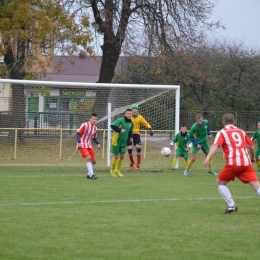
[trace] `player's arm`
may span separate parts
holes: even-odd
[[[209,139],[212,139],[212,137],[209,125],[208,124],[206,128],[207,130],[207,135]]]
[[[77,143],[81,144],[79,143],[81,143],[81,138],[79,133],[77,131],[76,136]]]
[[[196,147],[198,147],[196,146],[200,143],[198,143],[193,135],[190,135],[190,140],[192,144]]]
[[[111,125],[112,130],[119,133],[121,132],[121,128],[120,128],[116,125]]]
[[[171,141],[169,146],[170,148],[171,150],[172,148],[175,142],[176,144],[177,141],[177,137],[178,133],[177,135],[173,137],[172,141]]]
[[[145,118],[140,115],[141,120],[141,124],[144,126],[148,129],[150,135],[153,136],[153,133],[151,125],[147,122]]]
[[[246,135],[245,138],[246,144],[249,151],[250,156],[251,160],[251,162],[255,162],[255,149],[253,141]]]

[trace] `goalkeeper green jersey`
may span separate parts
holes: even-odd
[[[191,142],[190,140],[190,136],[189,133],[185,133],[184,135],[179,132],[172,140],[172,142],[176,144],[176,149],[180,149],[182,151],[186,151],[186,150],[188,146]]]
[[[256,130],[252,138],[252,140],[256,139],[257,140],[258,148],[260,148],[260,130]]]
[[[202,125],[199,125],[197,122],[193,124],[190,130],[190,138],[192,142],[195,147],[199,144],[207,142],[207,136],[210,135],[210,129],[208,124],[208,120],[204,119]]]
[[[132,121],[130,119],[128,120],[127,121],[125,117],[121,117],[112,122],[111,127],[112,125],[116,126],[121,129],[125,129],[126,130],[124,133],[114,132],[113,134],[112,141],[112,145],[115,146],[127,146],[127,141],[129,138],[129,134],[132,133],[134,125]]]

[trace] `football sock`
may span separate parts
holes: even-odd
[[[87,162],[86,165],[86,166],[88,170],[88,175],[91,176],[93,175],[93,171],[92,164],[91,162]]]
[[[190,160],[187,165],[187,168],[185,169],[189,170],[191,167],[193,162]]]
[[[129,158],[131,163],[134,164],[134,161],[132,153],[131,156],[129,153]]]
[[[111,170],[114,171],[115,171],[117,160],[117,158],[113,158],[112,161]]]
[[[116,170],[119,170],[119,172],[122,165],[123,159],[119,158],[118,158],[116,166]]]
[[[259,187],[257,191],[256,191],[259,196],[260,194],[260,189]]]
[[[188,160],[185,160],[185,165],[187,169],[188,164]]]
[[[230,192],[228,188],[224,185],[218,185],[218,190],[225,201],[227,202],[228,206],[232,206],[231,207],[235,205],[233,204],[235,204]]]
[[[174,157],[172,165],[175,167],[175,166],[177,162],[177,159],[178,158]]]
[[[137,164],[139,164],[140,166],[141,160],[141,154],[137,154]]]
[[[259,171],[260,169],[260,161],[257,161],[256,164]]]
[[[212,161],[210,159],[209,162],[208,167],[211,172],[212,170]]]

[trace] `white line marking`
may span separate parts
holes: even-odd
[[[107,200],[87,201],[74,201],[54,202],[40,202],[32,203],[34,202],[22,203],[12,203],[0,204],[0,207],[17,206],[34,206],[55,205],[62,205],[81,204],[85,204],[106,203],[122,203],[147,202],[151,202],[172,201],[189,201],[218,200],[223,200],[222,197],[218,197],[220,198],[180,198],[150,199],[141,199],[121,200]],[[236,197],[235,199],[247,200],[248,199],[259,199],[259,197]]]

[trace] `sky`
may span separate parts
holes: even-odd
[[[221,20],[223,25],[226,27],[226,30],[219,29],[214,35],[213,37],[230,40],[234,40],[239,42],[243,42],[247,46],[260,48],[260,13],[260,0],[218,0],[218,3],[213,12],[210,20],[215,20],[213,21]]]

